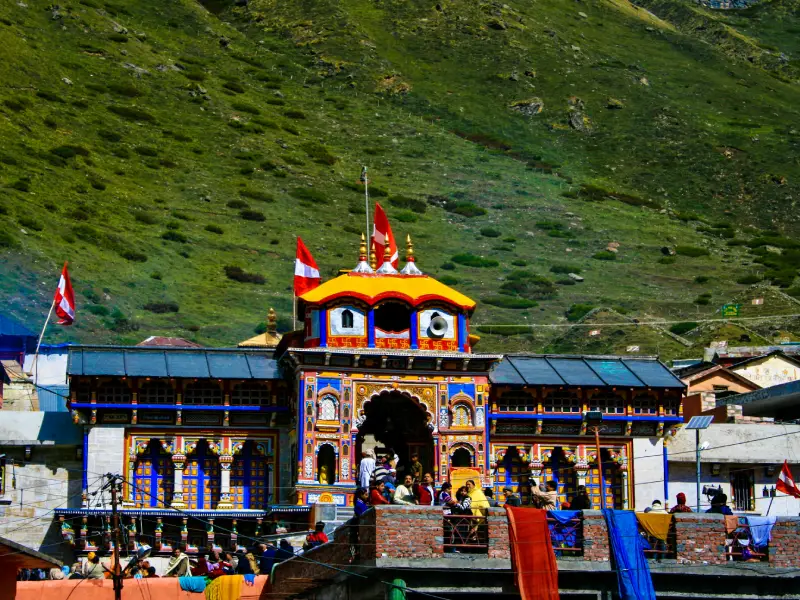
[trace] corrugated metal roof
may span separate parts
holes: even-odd
[[[117,347],[76,346],[69,350],[68,375],[101,376],[122,376],[232,379],[277,379],[281,377],[277,362],[271,355],[260,351],[247,351],[239,349],[189,349],[179,348]]]
[[[637,388],[684,388],[684,384],[670,371],[668,367],[655,358],[646,357],[640,358],[605,356],[508,355],[491,371],[490,378],[493,384],[514,385],[559,385],[591,387],[610,386]]]

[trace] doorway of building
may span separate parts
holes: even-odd
[[[549,460],[545,462],[543,467],[541,481],[537,481],[537,485],[548,481],[555,481],[557,485],[559,504],[568,500],[568,496],[571,497],[575,495],[577,485],[576,482],[576,475],[573,467],[562,447],[556,447],[552,449]]]
[[[606,508],[623,509],[623,479],[618,465],[614,463],[608,449],[604,448],[601,451],[603,470],[602,482],[599,474],[596,462],[589,465],[586,480],[586,487],[593,509],[597,510],[601,508],[601,488],[605,496]]]
[[[420,406],[410,398],[397,392],[388,392],[375,397],[364,405],[365,420],[359,428],[359,433],[356,442],[357,456],[361,456],[362,445],[366,436],[373,436],[379,448],[390,449],[398,456],[397,474],[399,480],[410,471],[411,457],[417,454],[425,472],[434,472],[434,453],[432,433],[429,427],[430,415]]]
[[[495,480],[495,496],[502,502],[506,501],[502,490],[506,487],[510,487],[514,493],[518,493],[524,504],[530,503],[530,495],[528,485],[530,470],[528,463],[522,460],[520,453],[516,446],[511,446],[507,449],[502,461],[498,462]]]
[[[473,459],[472,455],[468,449],[462,447],[454,450],[451,456],[451,467],[473,467]]]

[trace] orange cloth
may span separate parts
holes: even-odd
[[[512,561],[516,584],[519,589],[521,600],[558,600],[558,569],[551,541],[545,510],[533,508],[513,507],[506,505],[508,519]]]
[[[17,582],[16,600],[114,600],[113,584],[112,580],[59,580],[57,581],[27,582]],[[145,578],[143,579],[127,579],[123,581],[122,600],[204,600],[202,595],[181,590],[178,578]],[[242,576],[229,576],[239,584],[235,596],[225,596],[231,598],[259,598],[269,578],[265,576],[256,576],[254,587],[247,587]]]
[[[641,527],[651,536],[659,540],[666,542],[673,516],[668,513],[640,513],[636,512],[636,517]]]
[[[731,533],[739,527],[739,517],[734,515],[725,515],[725,525],[726,533],[729,534]]]

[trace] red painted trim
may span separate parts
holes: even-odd
[[[416,298],[394,291],[383,292],[374,297],[370,297],[366,295],[351,291],[343,291],[326,297],[313,304],[309,303],[312,306],[320,306],[328,303],[333,300],[341,298],[355,298],[367,303],[368,306],[373,306],[382,300],[393,299],[404,301],[414,307],[418,306],[425,302],[432,301],[442,302],[447,306],[455,306],[470,311],[474,309],[474,306],[459,304],[454,303],[452,300],[437,294],[429,294]]]

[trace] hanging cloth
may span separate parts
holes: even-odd
[[[577,532],[581,522],[575,520],[580,519],[581,511],[577,510],[555,510],[547,512],[547,516],[554,520],[548,522],[551,538],[554,548],[573,548],[577,546]]]
[[[777,516],[747,516],[745,518],[749,526],[753,548],[759,548],[767,546],[771,538],[771,531],[777,520]]]
[[[608,528],[614,567],[617,573],[619,593],[622,600],[656,600],[655,593],[649,566],[644,554],[635,514],[631,511],[604,509],[603,512]]]
[[[229,575],[219,577],[213,580],[205,589],[205,596],[206,600],[240,600],[242,584],[244,580],[244,575]]]
[[[558,569],[548,527],[545,509],[514,507],[506,505],[508,520],[512,562],[515,574],[515,580],[522,600],[558,600]]]
[[[204,576],[183,576],[178,578],[179,583],[181,590],[196,593],[203,593],[208,585],[209,579]]]
[[[661,513],[635,513],[635,514],[639,523],[646,532],[651,536],[661,541],[666,542],[670,527],[674,515]]]

